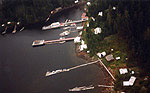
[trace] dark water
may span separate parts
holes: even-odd
[[[0,36],[0,89],[0,93],[68,93],[68,88],[73,88],[77,86],[86,86],[91,85],[104,84],[104,75],[100,68],[96,65],[91,65],[89,66],[76,69],[69,72],[62,73],[48,77],[44,77],[47,70],[52,71],[58,69],[67,68],[85,63],[87,62],[82,59],[76,57],[75,50],[75,46],[73,42],[74,41],[68,42],[64,44],[56,44],[33,48],[31,45],[34,40],[40,39],[49,40],[54,39],[58,39],[59,35],[62,31],[62,29],[56,29],[54,30],[45,31],[37,30],[25,30],[22,32],[18,32],[15,34],[8,34],[4,36]],[[65,21],[65,19],[69,18],[73,20],[79,20],[83,12],[82,11],[82,10],[76,8],[71,10],[64,14],[63,13],[61,17],[57,17],[55,20],[60,22]],[[101,93],[101,88],[97,88],[93,90],[83,91],[86,93]],[[72,33],[68,37],[76,36],[79,33],[75,32],[77,33]]]

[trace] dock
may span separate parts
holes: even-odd
[[[66,41],[74,40],[76,38],[74,37],[70,37],[72,38],[67,38],[54,40],[46,40],[48,41],[42,40],[37,40],[33,41],[32,45],[33,47],[36,46],[40,46],[46,44],[59,42]]]
[[[42,27],[42,30],[48,30],[56,28],[64,27],[75,23],[75,24],[80,23],[87,21],[87,19],[82,19],[80,20],[72,21],[61,23],[60,23],[55,26],[52,25],[53,23],[51,25],[45,26]],[[58,22],[57,21],[57,23],[58,23]]]

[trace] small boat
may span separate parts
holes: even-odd
[[[83,26],[79,26],[75,29],[80,30],[84,29],[83,28]]]
[[[23,27],[19,30],[22,31],[24,30],[24,27]]]
[[[16,31],[17,25],[15,25],[14,30],[12,32],[13,34],[17,32]]]
[[[4,31],[3,30],[2,35],[6,34],[6,31]]]
[[[33,41],[32,45],[33,47],[36,46],[44,45],[45,40],[36,40],[34,41]]]
[[[66,36],[70,34],[70,32],[69,31],[65,31],[62,33],[60,33],[60,36]]]
[[[57,28],[63,26],[63,24],[58,23],[60,22],[57,22],[53,23],[51,25],[42,27],[42,30],[46,30],[54,28]]]
[[[93,85],[86,87],[87,86],[80,87],[76,87],[72,89],[69,89],[69,91],[81,91],[94,89],[94,86]]]
[[[67,41],[61,41],[58,43],[65,43]],[[60,37],[60,39],[65,39],[65,37]]]
[[[53,71],[51,72],[47,71],[45,76],[47,77],[48,76],[56,74],[63,72],[71,71],[68,69],[61,69],[59,70]]]
[[[12,34],[13,32],[13,34],[16,33],[16,30],[13,30]]]

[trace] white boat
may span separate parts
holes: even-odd
[[[65,43],[67,41],[61,41],[58,43]],[[60,39],[65,39],[65,37],[60,37]]]
[[[85,87],[87,86],[80,87],[76,87],[72,89],[69,89],[69,91],[81,91],[94,89],[94,86],[90,85],[92,86]]]
[[[16,33],[16,30],[13,30],[12,34],[13,32],[13,34]]]
[[[19,30],[22,31],[24,30],[24,27],[23,27]]]
[[[42,27],[42,30],[46,30],[54,28],[57,28],[62,26],[59,22],[55,22],[55,23],[50,24],[52,25]]]
[[[70,34],[70,32],[69,31],[65,31],[62,33],[60,33],[60,36],[66,36]]]
[[[44,45],[45,40],[35,40],[34,42],[33,40],[32,46],[35,46]]]
[[[50,76],[51,75],[58,74],[58,73],[70,71],[69,69],[61,69],[59,70],[53,71],[51,72],[47,71],[45,76]]]
[[[79,26],[75,29],[80,30],[84,29],[83,28],[83,26]]]

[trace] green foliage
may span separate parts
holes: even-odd
[[[0,20],[1,22],[14,21],[20,21],[25,24],[32,24],[38,22],[44,21],[48,16],[49,15],[51,10],[53,10],[58,7],[65,7],[69,6],[73,4],[73,0],[3,0],[2,4],[0,6],[1,6],[0,9]]]

